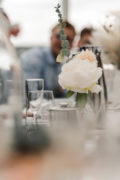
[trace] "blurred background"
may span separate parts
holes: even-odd
[[[0,142],[1,146],[0,153],[0,164],[3,169],[3,178],[0,173],[0,180],[34,180],[38,179],[45,180],[55,180],[59,178],[60,180],[73,179],[65,177],[77,175],[76,180],[81,178],[81,173],[84,179],[92,179],[85,176],[93,172],[94,179],[113,180],[110,176],[120,178],[120,161],[119,157],[120,147],[120,120],[120,49],[120,0],[61,0],[0,0],[2,3],[0,11],[4,21],[2,29],[4,36],[0,35],[0,116]],[[70,44],[72,54],[79,52],[81,47],[87,45],[88,50],[90,44],[96,46],[90,48],[96,52],[96,57],[105,73],[106,85],[102,75],[102,85],[103,89],[101,96],[97,96],[97,101],[93,95],[90,100],[90,109],[87,105],[88,110],[74,108],[75,104],[75,97],[65,100],[66,91],[65,93],[58,83],[58,78],[61,68],[61,64],[55,61],[57,56],[61,49],[61,40],[59,34],[59,27],[55,28],[51,33],[52,28],[58,23],[58,17],[54,8],[58,3],[62,4],[62,12],[64,19],[72,23],[76,30],[77,36],[73,44],[73,40],[76,34],[73,27],[66,28],[66,37]],[[108,103],[105,95],[106,89],[107,84],[108,94]],[[19,56],[18,59],[12,47],[15,47]],[[44,47],[42,48],[34,48],[27,52],[22,53],[32,47]],[[113,166],[116,170],[118,175],[114,174]],[[42,175],[39,173],[43,173],[43,179],[39,178]],[[80,33],[85,28],[83,35]],[[107,172],[107,178],[103,175]],[[97,45],[103,46],[103,49]],[[80,126],[76,127],[78,122]],[[93,107],[100,107],[98,109]],[[21,79],[21,73],[23,76]],[[104,169],[99,168],[100,166]],[[22,67],[22,72],[20,66]]]
[[[57,18],[56,14],[54,10],[54,6],[56,6],[57,2],[62,2],[59,0],[51,0],[53,1],[47,0],[4,0],[2,4],[2,6],[5,10],[9,17],[12,23],[16,23],[19,24],[21,30],[19,35],[17,38],[13,37],[12,40],[13,44],[19,49],[22,48],[22,49],[31,47],[32,46],[44,46],[49,45],[49,42],[50,32],[52,28],[56,23],[57,22]],[[79,34],[80,30],[86,26],[98,26],[105,21],[105,17],[108,12],[113,11],[119,11],[120,0],[105,0],[107,1],[101,0],[102,1],[94,0],[83,0],[85,1],[79,0],[65,0],[61,3],[63,3],[63,7],[64,18],[69,20],[75,27]]]

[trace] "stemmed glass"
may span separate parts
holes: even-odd
[[[30,111],[33,116],[34,122],[35,120],[37,124],[37,120],[40,119],[42,123],[42,120],[47,120],[48,122],[49,118],[49,108],[54,106],[54,100],[53,91],[46,90],[42,90],[40,91],[32,91],[28,92],[28,110]]]
[[[53,91],[48,90],[44,90],[42,95],[42,99],[41,110],[42,120],[48,120],[49,119],[48,115],[49,117],[49,111],[48,113],[49,108],[53,107],[54,105],[55,107],[54,94],[53,96]]]

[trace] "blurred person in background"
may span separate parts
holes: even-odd
[[[11,38],[13,36],[18,36],[18,35],[20,31],[20,29],[18,25],[16,24],[12,24],[10,19],[7,14],[3,8],[0,8],[0,10],[2,14],[7,21],[6,22],[6,26],[8,26],[8,37]]]
[[[92,29],[90,28],[84,28],[81,32],[80,34],[80,38],[78,42],[78,45],[77,45],[79,49],[83,46],[90,45],[91,45],[91,41],[90,41],[92,34]]]
[[[59,86],[58,81],[58,76],[61,70],[61,63],[57,63],[56,60],[57,56],[60,52],[61,48],[61,42],[59,33],[60,29],[60,24],[58,24],[52,29],[51,34],[50,43],[50,47],[37,48],[33,48],[29,50],[21,55],[21,63],[24,75],[24,78],[27,79],[42,78],[44,79],[45,89],[46,90],[53,90],[54,96],[57,97],[64,97],[65,94],[64,93],[61,87]],[[72,47],[74,38],[76,34],[74,26],[68,22],[63,22],[66,23],[66,27],[64,29],[68,40],[70,44],[70,50]]]

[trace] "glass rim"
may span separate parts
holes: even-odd
[[[45,80],[41,78],[38,78],[34,79],[25,79],[25,81],[40,81],[40,80],[44,81]]]
[[[52,107],[48,110],[51,112],[61,112],[65,111],[63,112],[74,111],[72,112],[77,111],[83,111],[83,109],[79,107],[64,107],[66,108],[62,107],[57,106],[53,107]]]
[[[103,48],[105,46],[99,45],[83,45],[85,46],[81,46],[82,49],[82,47],[95,48]]]
[[[80,48],[80,52],[83,50],[88,50],[86,49],[93,51],[98,50],[96,51],[101,52],[104,48],[104,46],[98,45],[84,45],[86,46],[81,46]]]
[[[32,93],[43,92],[44,93],[45,92],[49,92],[53,93],[53,91],[51,90],[34,90],[32,91],[28,91],[28,93]]]

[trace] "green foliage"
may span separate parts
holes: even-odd
[[[66,35],[64,33],[64,29],[61,28],[60,33],[60,35]]]
[[[83,93],[77,93],[76,100],[76,106],[82,108],[84,108],[87,102],[87,94]]]
[[[60,10],[61,6],[60,4],[57,4],[56,8],[55,6],[56,11],[58,14],[58,21],[60,24],[60,29],[59,34],[60,32],[60,39],[62,42],[62,47],[61,52],[60,52],[63,57],[65,56],[69,57],[70,53],[69,48],[69,40],[68,42],[67,37],[65,33],[64,29],[66,25],[67,24],[63,23],[63,19],[62,14]]]
[[[66,35],[64,34],[60,34],[60,39],[65,41],[66,39]]]
[[[87,94],[85,93],[77,93],[76,96],[76,107],[80,108],[84,108],[87,102]],[[72,91],[68,91],[66,97],[68,98],[72,96],[72,95],[76,93]]]
[[[73,91],[68,91],[66,96],[67,98],[71,97],[74,93]]]
[[[67,40],[63,40],[62,43],[62,48],[68,48],[69,46],[69,41]]]
[[[70,53],[67,48],[62,48],[61,52],[62,56],[66,56],[69,57]]]

